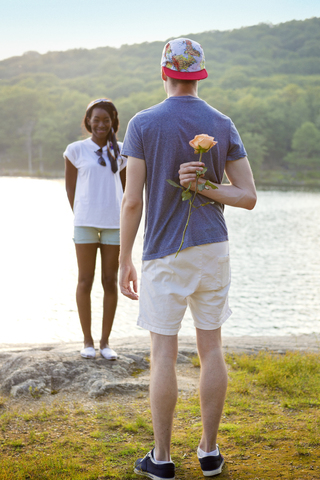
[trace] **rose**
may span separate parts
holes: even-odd
[[[187,220],[182,236],[181,243],[175,257],[177,256],[183,246],[185,235],[189,222],[192,211],[192,208],[197,209],[206,205],[215,203],[214,201],[210,201],[203,204],[201,204],[196,207],[194,206],[194,202],[198,192],[201,192],[205,189],[217,189],[218,187],[208,180],[204,182],[199,183],[199,178],[203,176],[207,172],[207,167],[203,167],[202,170],[196,170],[196,179],[195,190],[193,195],[190,190],[191,186],[191,181],[189,184],[188,188],[186,189],[172,180],[168,179],[166,181],[171,185],[177,188],[183,189],[181,195],[182,201],[189,201],[189,208]],[[201,162],[203,153],[205,153],[218,143],[214,138],[206,134],[201,134],[195,136],[193,140],[189,141],[189,145],[193,148],[195,154],[200,154],[199,162]]]
[[[192,139],[189,143],[192,148],[194,148],[194,153],[196,154],[200,153],[204,153],[211,149],[213,146],[217,144],[217,143],[218,142],[214,141],[214,137],[212,137],[206,134],[199,134],[201,135],[196,135],[193,140]]]

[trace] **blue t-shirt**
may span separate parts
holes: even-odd
[[[213,136],[218,143],[202,156],[202,160],[208,169],[204,177],[217,184],[222,182],[226,161],[241,159],[247,155],[238,132],[230,119],[196,96],[176,96],[168,98],[161,103],[138,113],[129,122],[121,154],[141,159],[146,162],[146,208],[143,260],[149,260],[162,257],[176,252],[180,245],[188,214],[189,202],[181,200],[181,190],[170,185],[165,179],[171,179],[180,185],[178,171],[182,163],[199,160],[199,155],[194,155],[194,149],[188,144],[198,133]],[[223,213],[224,207],[220,202],[193,210],[186,233],[183,248],[204,244],[220,242],[228,240],[228,234]],[[198,194],[194,206],[210,201],[207,197]]]

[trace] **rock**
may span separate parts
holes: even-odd
[[[101,381],[95,381],[89,391],[89,396],[94,398],[102,396],[109,393],[113,393],[126,394],[135,392],[140,391],[148,391],[149,387],[148,384],[139,383],[125,382],[104,383]]]
[[[14,386],[11,388],[10,395],[15,398],[19,397],[23,395],[30,395],[34,397],[38,397],[45,393],[46,392],[46,383],[43,381],[39,381],[31,379],[29,379],[24,382]],[[48,390],[47,390],[48,393],[50,391]]]
[[[177,364],[191,363],[190,362],[190,358],[187,357],[187,356],[180,353],[178,353],[177,360]]]
[[[0,345],[0,390],[2,394],[11,395],[16,398],[27,395],[35,397],[52,393],[65,392],[76,392],[94,398],[113,393],[119,393],[123,394],[148,390],[149,380],[149,370],[150,342],[149,337],[131,337],[124,339],[113,339],[112,346],[118,353],[118,361],[107,361],[98,354],[95,359],[84,359],[78,354],[83,345],[74,343],[58,345]],[[309,335],[278,337],[252,337],[248,336],[223,338],[224,351],[231,353],[256,353],[261,349],[282,354],[289,350],[316,352],[320,352],[320,334]],[[197,354],[195,337],[179,337],[178,373],[181,390],[196,389],[198,380],[198,369],[193,369],[190,358]]]
[[[30,395],[37,397],[47,393],[70,392],[74,391],[87,393],[92,397],[97,397],[113,391],[118,392],[143,390],[147,388],[146,381],[140,384],[137,376],[149,369],[149,363],[141,354],[129,353],[120,354],[117,361],[108,361],[99,356],[95,359],[83,359],[79,354],[79,350],[73,346],[68,348],[53,347],[11,352],[0,353],[0,389],[3,394],[10,395],[16,398],[23,395]]]

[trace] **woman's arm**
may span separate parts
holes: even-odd
[[[120,177],[123,189],[123,191],[125,191],[126,179],[126,167],[124,168],[120,171]]]
[[[65,186],[69,202],[72,209],[73,211],[75,193],[77,177],[77,168],[69,161],[67,157],[65,159]]]
[[[238,160],[226,162],[225,171],[230,184],[214,184],[219,188],[215,189],[210,188],[202,190],[200,193],[210,199],[226,205],[248,209],[250,210],[254,208],[257,198],[253,175],[247,157],[244,157]],[[206,164],[198,162],[190,162],[180,165],[179,176],[180,184],[187,188],[191,182],[191,190],[195,189],[196,170],[201,170]],[[205,178],[199,178],[199,183],[205,183]]]

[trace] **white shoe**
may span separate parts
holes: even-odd
[[[100,352],[101,356],[108,360],[116,360],[117,358],[117,353],[112,349],[108,346],[103,349],[100,349]]]
[[[85,347],[87,348],[83,348],[80,352],[81,356],[84,358],[90,359],[91,358],[95,358],[96,354],[94,347]]]

